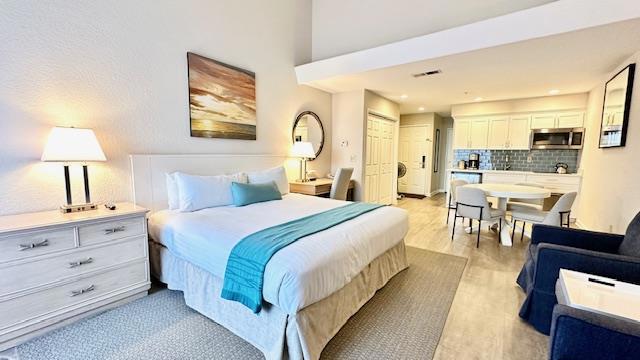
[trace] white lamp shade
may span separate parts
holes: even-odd
[[[42,161],[74,162],[95,161],[106,161],[106,158],[92,129],[71,128],[61,127],[54,127],[50,133],[41,158]]]
[[[295,142],[292,149],[292,156],[297,157],[312,159],[316,157],[314,148],[313,150],[313,146],[310,142],[306,142],[298,141],[300,142]]]

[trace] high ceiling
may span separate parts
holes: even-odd
[[[552,90],[559,90],[560,94],[587,92],[600,82],[606,74],[632,54],[640,49],[640,18],[563,34],[433,59],[355,74],[339,76],[314,82],[314,86],[336,93],[364,88],[369,89],[401,104],[401,113],[434,112],[448,116],[451,104],[468,103],[480,98],[484,101],[545,96]],[[443,70],[441,74],[416,78],[411,75],[435,69]]]

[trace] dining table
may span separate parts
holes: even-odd
[[[497,208],[506,212],[507,208],[507,204],[510,198],[515,199],[544,199],[551,196],[550,190],[544,188],[522,185],[490,183],[480,183],[476,184],[468,184],[463,186],[475,188],[483,190],[487,197],[493,197],[498,199]],[[513,242],[511,232],[513,225],[506,217],[503,220],[502,230],[499,235],[501,244],[504,246],[512,246]]]

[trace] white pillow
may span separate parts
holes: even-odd
[[[167,192],[169,210],[173,210],[180,208],[179,197],[179,192],[175,177],[175,172],[173,173],[165,173]]]
[[[248,183],[268,183],[274,180],[281,194],[284,195],[289,193],[289,183],[287,177],[285,168],[281,166],[261,171],[251,172],[247,173]]]
[[[239,173],[231,175],[207,176],[198,176],[177,172],[174,176],[178,187],[179,203],[179,210],[182,212],[189,212],[212,207],[231,205],[233,201],[231,190],[231,186],[232,182],[247,183],[247,176],[243,173]]]

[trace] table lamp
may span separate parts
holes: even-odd
[[[292,150],[292,156],[301,158],[300,171],[300,178],[297,180],[301,182],[308,182],[307,176],[306,161],[309,159],[314,159],[316,155],[315,154],[315,150],[313,149],[313,145],[309,142],[298,141],[294,143]]]
[[[92,129],[87,129],[68,127],[54,127],[51,131],[44,149],[41,160],[47,162],[64,162],[64,169],[66,196],[66,204],[60,207],[61,212],[66,213],[97,209],[97,205],[91,203],[89,185],[87,161],[106,161],[106,158]],[[73,204],[72,199],[69,171],[69,163],[74,163],[79,161],[83,167],[85,198],[86,202],[83,204]]]

